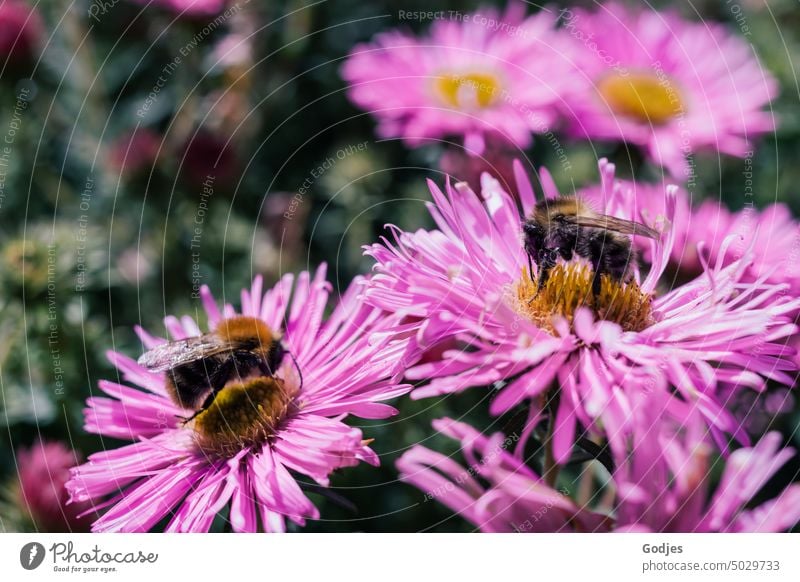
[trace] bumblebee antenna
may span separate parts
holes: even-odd
[[[295,357],[291,351],[285,349],[285,352],[289,355],[293,362],[298,374],[300,381],[300,390],[302,390],[304,382],[303,377],[302,371]]]

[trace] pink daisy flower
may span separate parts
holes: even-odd
[[[750,46],[719,23],[686,21],[673,12],[664,13],[643,9],[628,9],[617,3],[609,3],[592,12],[579,9],[563,11],[564,31],[572,35],[585,49],[577,61],[594,89],[579,95],[568,103],[572,130],[579,137],[623,140],[643,147],[655,162],[668,168],[674,176],[691,177],[685,157],[701,149],[708,149],[743,158],[752,148],[751,139],[775,128],[772,113],[763,110],[777,94],[777,81],[761,67]]]
[[[91,396],[85,414],[87,431],[137,442],[90,456],[88,462],[76,469],[67,487],[74,502],[92,501],[110,509],[92,525],[94,531],[146,531],[168,516],[167,531],[207,531],[218,512],[229,505],[231,526],[236,532],[285,531],[287,519],[299,525],[320,515],[300,486],[306,476],[323,487],[328,485],[330,472],[365,461],[376,466],[379,461],[360,431],[342,422],[348,414],[364,418],[385,418],[397,412],[382,401],[407,393],[409,387],[395,382],[402,347],[368,337],[393,321],[357,298],[364,280],[356,280],[327,319],[322,321],[330,290],[323,266],[312,278],[308,272],[284,276],[274,288],[262,294],[262,277],[256,277],[250,290],[243,291],[241,315],[259,319],[274,333],[283,333],[282,342],[296,360],[286,356],[275,377],[237,379],[221,390],[208,408],[188,423],[181,421],[193,413],[176,405],[168,395],[165,373],[154,373],[122,354],[110,352],[109,357],[128,384],[102,380],[100,387],[109,397]],[[201,335],[200,328],[191,317],[169,317],[164,322],[173,340]],[[229,304],[220,313],[207,287],[201,289],[202,300],[211,328],[238,315]],[[150,349],[166,341],[138,330],[144,345]]]
[[[800,226],[785,204],[773,204],[762,210],[750,207],[734,213],[716,201],[706,200],[694,209],[687,191],[679,188],[676,192],[675,218],[672,228],[675,241],[669,259],[670,267],[680,278],[695,277],[703,273],[703,263],[715,263],[719,261],[724,265],[729,265],[749,251],[753,259],[742,274],[742,282],[755,282],[763,279],[772,283],[782,283],[789,287],[776,296],[779,300],[788,293],[795,298],[800,291]],[[662,187],[657,184],[617,180],[614,185],[617,193],[613,205],[606,208],[607,213],[624,219],[635,219],[642,216],[651,221],[666,213]],[[767,409],[760,393],[741,392],[735,384],[726,388],[720,398],[742,426],[752,434],[763,431],[751,430],[756,426],[765,424],[777,414],[791,407],[793,400],[791,394],[781,392],[783,396],[769,395],[771,403]],[[593,204],[602,207],[606,188],[601,184],[582,189],[579,195]],[[652,260],[649,246],[639,241],[638,247],[645,259]],[[797,355],[798,335],[789,340]],[[800,356],[796,355],[795,362],[800,366]],[[776,404],[783,399],[784,405]]]
[[[583,532],[607,529],[607,517],[577,506],[563,491],[558,491],[549,486],[527,466],[509,451],[517,441],[500,433],[484,436],[468,425],[445,418],[433,422],[434,428],[442,434],[459,441],[464,459],[469,463],[467,468],[451,458],[418,445],[406,452],[397,462],[401,479],[415,486],[425,493],[425,501],[437,500],[484,532],[551,532],[562,531]]]
[[[38,10],[19,0],[7,0],[0,4],[0,56],[5,66],[21,65],[37,56],[45,34],[45,28],[43,20]]]
[[[558,119],[558,107],[564,95],[578,88],[580,83],[571,60],[575,52],[573,43],[555,31],[556,13],[545,10],[526,18],[523,3],[511,3],[503,15],[492,9],[485,9],[454,20],[435,20],[427,37],[417,38],[406,32],[394,31],[380,34],[370,43],[356,46],[343,68],[343,77],[350,84],[349,95],[352,102],[379,118],[379,134],[386,138],[399,137],[412,146],[453,136],[463,136],[466,149],[479,155],[483,150],[486,136],[492,135],[523,148],[531,144],[531,135],[549,132]]]
[[[782,448],[782,436],[776,432],[767,433],[755,446],[738,449],[726,458],[712,457],[713,448],[707,441],[703,427],[695,418],[682,422],[678,430],[653,414],[655,407],[641,416],[642,424],[634,439],[632,453],[625,458],[615,472],[614,480],[617,490],[617,531],[664,532],[780,532],[791,528],[800,521],[800,483],[791,484],[773,499],[753,507],[752,500],[772,477],[796,452],[791,448]],[[717,465],[724,465],[717,485],[712,490],[712,475],[718,471]]]
[[[731,211],[717,201],[706,200],[693,209],[689,195],[683,188],[676,191],[676,214],[672,229],[675,240],[670,257],[671,266],[683,274],[694,276],[703,272],[703,260],[714,262],[721,259],[726,266],[741,257],[750,249],[754,258],[742,277],[747,281],[756,281],[765,276],[769,282],[787,283],[795,296],[800,289],[800,227],[785,204],[777,203],[760,210],[751,206],[737,212]],[[615,186],[618,192],[613,208],[606,208],[606,213],[622,218],[639,220],[642,215],[649,221],[665,215],[664,187],[657,184],[618,180]],[[602,205],[604,188],[599,184],[580,190],[580,196],[596,205]],[[639,248],[649,260],[649,245],[639,240]],[[702,246],[705,259],[699,255]]]
[[[581,258],[557,262],[541,291],[528,272],[529,259],[523,248],[520,208],[492,177],[484,174],[480,195],[464,183],[448,184],[445,193],[430,182],[433,203],[428,206],[438,230],[406,232],[395,229],[392,239],[366,249],[378,264],[365,297],[375,305],[409,319],[398,332],[411,338],[409,359],[452,337],[460,341],[464,349],[445,351],[442,360],[419,365],[406,371],[410,380],[430,380],[411,394],[416,398],[456,393],[473,386],[494,386],[497,391],[489,412],[500,415],[526,400],[530,405],[529,431],[549,415],[555,461],[562,464],[570,455],[577,431],[608,439],[613,451],[623,451],[641,393],[653,393],[669,415],[679,419],[696,407],[721,443],[729,433],[746,442],[746,436],[717,396],[721,384],[763,390],[767,378],[792,386],[796,368],[785,340],[797,330],[788,315],[798,308],[800,300],[785,297],[786,286],[761,280],[742,280],[754,257],[751,249],[726,266],[727,249],[734,241],[728,238],[717,261],[706,266],[699,277],[664,294],[656,292],[672,251],[674,236],[667,227],[653,244],[652,263],[646,277],[620,282],[603,275],[600,293],[593,294],[591,267]],[[518,164],[518,192],[524,216],[530,216],[536,202],[530,183]],[[604,199],[613,209],[621,192],[614,184],[614,166],[600,161],[603,183],[609,186]],[[666,190],[666,223],[676,224],[674,187]],[[559,195],[546,169],[539,174],[548,199]]]
[[[633,449],[621,461],[609,485],[614,502],[604,509],[605,501],[599,500],[595,509],[575,502],[564,487],[556,489],[548,485],[519,458],[520,442],[516,435],[508,436],[498,433],[486,437],[468,425],[448,419],[435,420],[434,427],[438,432],[459,441],[466,466],[449,457],[420,446],[413,447],[397,461],[401,479],[424,492],[424,502],[438,501],[485,532],[698,532],[779,532],[792,528],[800,519],[800,483],[791,484],[774,498],[754,507],[752,501],[762,488],[795,453],[792,448],[781,448],[780,433],[769,433],[753,447],[741,448],[725,459],[713,456],[713,448],[706,440],[702,423],[684,422],[679,431],[652,414],[644,413],[638,419],[647,418],[648,423],[642,423],[633,440]],[[711,480],[721,464],[721,478]]]
[[[48,441],[41,441],[33,444],[30,448],[22,449],[17,452],[18,482],[12,486],[11,502],[17,511],[22,513],[21,521],[30,522],[27,527],[32,527],[33,531],[60,532],[87,531],[90,523],[89,517],[79,517],[90,506],[86,503],[67,504],[68,496],[65,484],[70,477],[70,468],[74,467],[80,460],[77,454],[60,442]]]
[[[800,256],[800,227],[785,204],[779,203],[773,204],[761,210],[749,207],[737,212],[731,211],[717,201],[705,201],[692,212],[692,224],[687,228],[685,252],[678,264],[698,271],[702,262],[698,250],[701,244],[705,245],[708,256],[714,258],[721,256],[724,239],[734,234],[738,239],[731,249],[734,258],[746,252],[746,246],[752,244],[754,260],[746,275],[749,280],[757,280],[765,276],[769,281],[784,282],[790,285],[794,294],[800,290],[800,267],[797,260]]]

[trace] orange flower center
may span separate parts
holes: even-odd
[[[515,284],[512,291],[512,300],[518,313],[527,317],[541,328],[554,333],[553,316],[563,316],[571,325],[576,311],[582,307],[589,307],[599,319],[617,323],[626,331],[640,331],[652,324],[651,310],[652,296],[643,292],[636,282],[621,283],[606,275],[602,275],[600,292],[595,296],[592,289],[593,272],[590,266],[579,262],[560,263],[551,269],[548,279],[540,290],[537,282],[529,277],[527,268],[523,268],[521,277]]]
[[[683,111],[684,106],[682,97],[674,82],[664,77],[649,73],[640,73],[623,75],[616,74],[603,77],[597,84],[598,91],[606,104],[616,113],[640,122],[656,125],[664,124]]]

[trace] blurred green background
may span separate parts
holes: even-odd
[[[121,444],[83,432],[82,408],[101,378],[117,378],[104,353],[110,347],[136,358],[143,349],[132,330],[135,323],[164,336],[162,318],[168,314],[197,316],[203,309],[192,295],[198,282],[208,284],[217,297],[238,305],[240,291],[259,272],[271,283],[284,274],[326,263],[336,291],[371,266],[360,247],[377,239],[387,222],[409,229],[428,226],[426,177],[441,180],[442,143],[410,151],[396,140],[376,140],[373,118],[349,104],[339,69],[350,48],[380,31],[401,26],[423,31],[430,23],[398,21],[398,10],[471,10],[486,3],[463,1],[250,1],[210,32],[207,17],[178,18],[168,10],[121,0],[105,3],[107,12],[91,14],[89,1],[72,3],[48,1],[36,5],[45,25],[29,54],[6,54],[0,78],[0,159],[0,424],[0,481],[12,482],[15,472],[13,451],[41,437],[63,441],[85,454]],[[430,420],[444,416],[462,417],[485,430],[500,430],[510,419],[490,419],[486,412],[489,392],[472,391],[455,398],[400,402],[401,415],[391,420],[361,424],[383,460],[379,470],[364,465],[333,476],[334,491],[356,505],[356,511],[319,498],[323,520],[310,524],[307,531],[416,531],[421,529],[468,531],[472,527],[414,489],[397,482],[394,460],[415,442],[448,452],[453,444],[431,435]],[[781,123],[778,133],[763,140],[754,161],[756,204],[786,201],[798,215],[800,174],[800,114],[795,63],[800,62],[800,12],[792,0],[739,0],[739,13],[729,3],[708,0],[680,5],[686,17],[721,20],[737,32],[736,15],[744,14],[753,33],[747,38],[783,87],[774,107]],[[614,144],[565,142],[572,168],[566,174],[545,142],[515,154],[530,167],[548,165],[564,189],[596,181],[596,158],[610,156],[624,176],[637,170],[636,153]],[[698,157],[695,196],[721,199],[732,208],[743,207],[742,160]],[[776,422],[796,445],[797,412]],[[455,148],[448,171],[472,175]],[[314,170],[330,157],[337,161],[317,178]]]

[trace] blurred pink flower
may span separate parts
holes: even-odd
[[[396,462],[402,479],[425,492],[425,501],[437,500],[484,532],[696,532],[779,532],[792,528],[800,519],[800,483],[791,484],[771,500],[753,507],[753,500],[762,488],[795,453],[792,448],[781,448],[780,433],[769,433],[754,446],[737,450],[726,459],[715,457],[702,423],[691,413],[678,428],[652,414],[656,408],[650,408],[649,413],[639,414],[631,450],[618,458],[619,463],[612,480],[616,499],[613,511],[592,510],[575,502],[564,489],[556,490],[544,483],[511,449],[518,446],[517,441],[500,433],[484,436],[468,425],[448,419],[433,422],[437,431],[461,442],[461,452],[469,464],[465,467],[452,458],[420,446],[411,448]],[[714,477],[718,464],[722,469],[718,484]]]
[[[482,155],[476,155],[461,148],[449,147],[443,151],[439,161],[439,169],[445,174],[456,180],[471,183],[480,183],[480,176],[486,171],[496,177],[507,191],[510,191],[514,183],[513,163],[517,152],[496,139],[488,139]]]
[[[790,528],[800,521],[800,484],[794,482],[775,498],[754,507],[752,501],[766,483],[796,452],[791,448],[782,448],[781,433],[770,432],[754,446],[736,450],[725,459],[718,457],[712,462],[713,447],[708,443],[701,423],[690,415],[676,428],[660,420],[655,407],[640,417],[641,428],[637,430],[631,453],[622,460],[614,474],[618,500],[616,511],[618,531],[687,532],[780,532]],[[712,490],[712,476],[718,472],[718,465],[724,465],[718,485]]]
[[[141,127],[125,133],[112,142],[110,150],[109,162],[116,171],[128,177],[150,172],[154,166],[163,143],[163,137],[151,130]]]
[[[766,432],[777,422],[781,421],[781,415],[787,414],[794,410],[796,400],[791,390],[783,387],[774,387],[763,393],[751,391],[740,391],[734,385],[723,389],[721,396],[727,409],[730,410],[739,423],[751,435],[762,435]]]
[[[377,262],[365,299],[374,305],[410,319],[397,333],[410,337],[409,360],[447,338],[457,338],[465,349],[445,351],[442,361],[415,366],[405,374],[412,380],[429,380],[411,394],[416,398],[456,393],[473,386],[494,386],[498,391],[489,411],[500,415],[525,400],[532,404],[533,424],[554,413],[554,453],[559,464],[569,457],[577,430],[608,438],[613,450],[622,451],[643,394],[653,393],[668,415],[679,419],[697,408],[720,443],[731,434],[746,443],[747,436],[717,396],[721,384],[763,390],[767,378],[792,386],[793,349],[783,344],[796,330],[789,317],[800,305],[800,300],[781,293],[786,287],[760,280],[752,282],[742,279],[755,258],[749,248],[737,261],[725,261],[731,237],[723,244],[717,259],[696,278],[660,296],[656,291],[672,252],[675,232],[667,227],[653,244],[652,261],[646,277],[621,284],[604,277],[605,290],[596,298],[591,290],[592,268],[579,258],[558,264],[540,291],[527,272],[529,261],[523,248],[520,209],[494,178],[484,174],[480,196],[465,183],[448,184],[444,193],[431,181],[432,202],[428,208],[439,230],[406,232],[394,229],[393,238],[365,249]],[[603,198],[612,209],[622,194],[614,178],[614,166],[601,159],[600,172],[608,189]],[[518,190],[524,215],[529,217],[535,204],[533,189],[518,164]],[[666,219],[678,231],[675,188],[666,189]],[[547,198],[559,196],[548,172],[542,168],[540,176]],[[556,412],[548,410],[554,384],[558,386],[559,402]]]
[[[466,151],[476,154],[482,154],[486,136],[492,135],[522,148],[531,144],[531,134],[548,133],[557,122],[558,107],[563,97],[579,85],[571,59],[575,52],[573,43],[554,30],[555,13],[545,10],[526,18],[524,3],[511,2],[503,15],[489,8],[452,20],[435,20],[427,36],[418,38],[401,31],[381,33],[370,43],[356,46],[343,68],[343,77],[349,84],[349,95],[352,101],[378,118],[380,135],[387,138],[400,137],[411,147],[453,136],[463,136]]]
[[[320,513],[304,493],[294,474],[310,477],[324,488],[332,471],[364,461],[376,465],[380,462],[359,430],[342,422],[350,414],[363,418],[387,418],[397,410],[381,402],[403,394],[411,387],[395,383],[402,348],[370,337],[393,319],[357,299],[364,280],[356,279],[327,320],[323,321],[330,287],[322,267],[313,278],[305,271],[297,279],[287,274],[274,288],[262,294],[262,279],[257,276],[250,289],[242,292],[242,314],[262,319],[272,330],[282,330],[284,344],[296,359],[303,378],[302,386],[291,357],[286,357],[278,373],[280,391],[269,390],[276,382],[264,377],[226,386],[217,396],[213,405],[225,423],[217,434],[209,434],[209,424],[181,423],[178,417],[190,415],[167,396],[164,373],[153,373],[124,355],[111,351],[108,357],[132,386],[102,380],[99,387],[111,397],[90,397],[86,411],[86,431],[138,442],[91,455],[87,463],[75,469],[67,487],[74,502],[96,502],[114,496],[97,507],[111,506],[93,525],[93,531],[146,531],[170,515],[167,531],[207,532],[216,514],[229,504],[232,529],[238,532],[285,531],[287,518],[300,526]],[[192,317],[169,317],[164,322],[174,340],[201,334]],[[206,287],[200,291],[210,326],[237,313],[229,304],[220,312]],[[137,330],[147,349],[166,341]]]
[[[239,162],[232,140],[219,133],[201,127],[189,137],[183,145],[183,150],[180,154],[181,172],[185,179],[195,185],[201,185],[210,179],[219,182],[225,182],[234,181],[238,174]]]
[[[582,138],[619,139],[642,146],[655,162],[668,168],[673,175],[689,179],[693,171],[684,159],[702,148],[744,158],[753,149],[752,139],[775,128],[772,112],[762,110],[777,95],[777,81],[761,67],[750,45],[717,22],[689,22],[673,12],[660,13],[643,7],[627,9],[621,3],[604,3],[593,12],[577,9],[562,10],[564,32],[573,36],[585,50],[577,60],[587,80],[593,87],[569,100],[567,112],[573,134]]]
[[[44,23],[38,10],[19,0],[5,0],[0,6],[0,60],[13,66],[37,57],[45,32]]]
[[[425,492],[425,500],[437,500],[484,532],[583,532],[602,531],[608,528],[608,517],[577,506],[565,493],[552,488],[509,451],[517,441],[500,433],[484,436],[468,425],[445,418],[433,422],[436,431],[460,442],[463,456],[469,464],[467,468],[451,458],[418,445],[406,452],[397,462],[400,478]]]
[[[209,65],[214,67],[231,68],[241,71],[246,71],[251,68],[254,61],[253,54],[253,31],[247,30],[243,33],[231,33],[222,38],[215,46],[213,51],[209,57]]]
[[[90,506],[86,503],[67,504],[68,495],[65,485],[70,477],[70,469],[80,461],[77,454],[59,442],[41,441],[17,452],[18,476],[17,503],[26,515],[31,520],[36,531],[53,532],[71,532],[88,530],[91,520],[87,517],[82,518],[78,516]]]
[[[751,244],[754,260],[745,275],[746,279],[754,281],[765,277],[768,281],[788,283],[796,295],[800,288],[800,227],[785,204],[773,204],[761,210],[749,207],[737,212],[732,212],[717,201],[707,200],[693,210],[691,219],[686,227],[686,247],[681,266],[701,270],[699,247],[703,243],[708,257],[714,260],[722,254],[725,238],[734,235],[737,239],[729,250],[733,259],[744,254]]]

